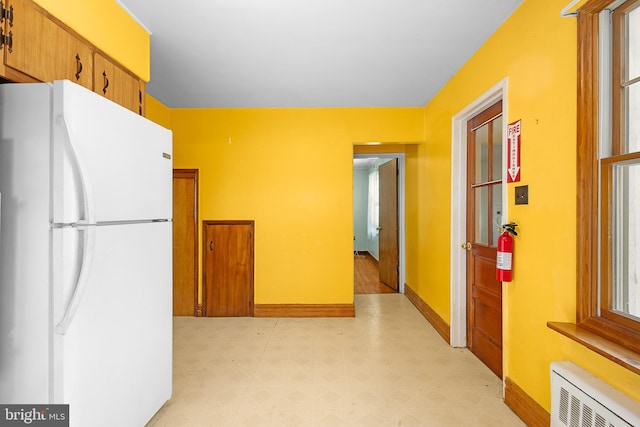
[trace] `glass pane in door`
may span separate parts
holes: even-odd
[[[627,50],[626,55],[628,66],[626,80],[631,80],[640,76],[640,7],[636,7],[629,12],[627,16],[627,20],[626,24],[628,33],[627,40]]]
[[[503,121],[502,116],[498,116],[492,123],[492,167],[491,180],[502,180],[502,133]]]
[[[488,216],[489,210],[489,187],[480,187],[475,189],[475,243],[476,243],[488,246],[489,244]]]
[[[627,110],[626,116],[627,130],[626,139],[627,137],[626,146],[627,152],[633,152],[640,151],[640,121],[634,118],[640,117],[640,82],[637,82],[626,88]]]
[[[497,246],[497,240],[499,236],[500,232],[500,227],[502,223],[502,184],[497,184],[492,186],[492,227],[492,237],[491,246]]]
[[[483,183],[488,181],[488,156],[489,151],[488,140],[489,136],[488,132],[489,124],[485,124],[475,131],[475,184]]]

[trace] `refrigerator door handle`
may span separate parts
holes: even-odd
[[[96,217],[93,200],[93,193],[88,178],[87,170],[80,156],[78,156],[74,147],[74,142],[77,138],[68,125],[64,115],[58,116],[58,122],[65,131],[65,147],[71,164],[76,173],[75,174],[80,186],[82,195],[83,213],[84,218],[80,218],[77,223],[81,225],[88,224],[96,224]],[[80,144],[75,144],[79,146]]]
[[[94,253],[96,226],[83,227],[84,235],[83,254],[81,260],[81,265],[76,284],[65,308],[63,317],[55,327],[55,332],[60,335],[65,335],[67,332],[79,307],[80,301],[88,283]]]

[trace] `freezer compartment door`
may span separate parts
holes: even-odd
[[[70,81],[55,81],[54,85],[53,108],[53,222],[59,224],[89,223],[162,219],[172,218],[172,137],[170,131]]]
[[[70,404],[71,426],[144,426],[160,407],[171,397],[172,365],[172,279],[171,222],[91,227],[93,235],[89,240],[81,229],[67,228],[55,230],[63,246],[69,248],[70,262],[56,262],[56,278],[68,280],[81,276],[85,245],[90,240],[92,254],[86,282],[75,311],[65,331],[54,332],[54,403]],[[71,299],[66,297],[55,299],[63,305],[57,309],[56,325],[60,323],[60,313],[64,313]],[[55,292],[64,292],[64,284],[55,282]],[[67,295],[73,295],[74,284],[67,286]]]

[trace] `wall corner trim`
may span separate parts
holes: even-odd
[[[550,424],[550,414],[523,390],[512,380],[506,376],[505,381],[505,395],[504,402],[530,427],[548,427]]]
[[[443,338],[450,345],[450,328],[448,324],[412,289],[405,282],[404,289],[405,295],[425,318]]]
[[[270,317],[293,318],[331,317],[355,317],[355,308],[354,304],[254,304],[254,317]]]

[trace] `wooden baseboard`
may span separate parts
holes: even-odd
[[[550,424],[550,414],[514,382],[508,376],[505,380],[505,403],[526,423],[528,427],[548,427]]]
[[[310,317],[355,317],[355,308],[354,304],[255,304],[254,309],[254,317]]]
[[[409,286],[405,283],[404,290],[404,294],[414,305],[426,319],[443,338],[448,343],[450,343],[450,326]]]

